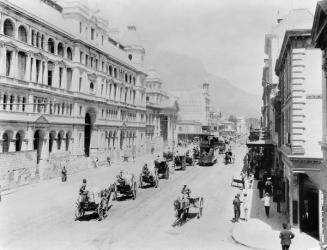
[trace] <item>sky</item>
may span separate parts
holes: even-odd
[[[264,56],[264,35],[270,31],[272,26],[276,24],[278,13],[282,16],[287,14],[290,9],[301,8],[307,8],[313,15],[317,0],[87,0],[92,8],[100,9],[102,15],[108,20],[111,28],[117,27],[122,31],[128,25],[136,25],[141,42],[154,44],[158,48],[177,53],[187,55],[200,60],[208,72],[227,79],[233,84],[246,91],[255,94],[262,94],[261,81]]]

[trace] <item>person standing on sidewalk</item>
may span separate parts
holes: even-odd
[[[247,193],[245,193],[243,194],[242,205],[241,203],[243,212],[244,220],[247,221],[248,219],[248,211],[249,207],[248,209],[249,204],[247,203],[249,203],[247,195]]]
[[[258,182],[257,187],[259,190],[259,196],[262,200],[263,196],[264,183],[262,179],[261,178]]]
[[[238,222],[240,214],[240,202],[237,195],[236,195],[233,201],[234,213],[234,222]]]
[[[267,218],[269,218],[270,202],[270,198],[269,193],[265,193],[264,199],[263,197],[262,199],[264,202],[265,211]]]
[[[283,226],[283,230],[280,233],[279,237],[281,240],[281,242],[282,250],[288,250],[291,244],[291,240],[295,237],[293,233],[289,230],[287,229],[287,225],[288,224],[284,223],[281,225]]]

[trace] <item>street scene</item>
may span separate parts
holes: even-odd
[[[327,250],[327,16],[327,0],[234,0],[33,0],[0,0],[0,250],[132,250],[136,249],[177,250],[209,249],[236,250],[256,249],[261,250]]]

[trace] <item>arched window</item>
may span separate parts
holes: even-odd
[[[8,133],[6,133],[8,132],[4,133],[2,138],[3,140],[3,152],[9,152],[10,138]]]
[[[57,52],[59,56],[63,57],[64,56],[64,52],[62,43],[58,43]]]
[[[4,22],[3,31],[4,29],[4,35],[6,35],[12,37],[14,36],[14,26],[13,22],[9,19],[6,19]]]
[[[109,75],[112,76],[112,66],[110,64],[109,69]]]
[[[149,96],[146,96],[146,101],[149,101]]]
[[[125,81],[127,84],[128,81],[128,77],[126,73],[125,75]]]
[[[21,151],[22,142],[23,136],[22,137],[22,132],[20,131],[21,132],[17,132],[16,137],[15,147],[16,151]]]
[[[41,37],[39,32],[37,32],[36,35],[36,47],[40,47],[40,41]]]
[[[27,33],[26,29],[22,24],[20,27],[19,25],[18,32],[18,39],[23,42],[27,43]]]
[[[90,84],[90,90],[93,91],[94,89],[94,85],[92,81]]]
[[[114,78],[117,78],[117,70],[118,69],[114,68]]]
[[[69,133],[66,133],[66,151],[70,150],[69,149],[69,141],[70,137]]]
[[[61,145],[63,138],[63,131],[60,131],[58,134],[58,139],[57,139],[58,141],[57,145],[57,149],[60,150],[61,149]]]
[[[67,58],[68,60],[72,60],[72,52],[70,47],[68,47],[67,50]]]
[[[54,42],[52,38],[49,38],[48,41],[48,52],[52,53],[53,55],[54,53]]]
[[[42,33],[41,38],[41,48],[44,49],[44,36]]]

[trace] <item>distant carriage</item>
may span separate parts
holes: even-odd
[[[235,157],[231,151],[227,151],[226,153],[225,151],[225,155],[224,158],[226,166],[228,164],[233,164],[235,161]]]
[[[174,202],[174,207],[176,220],[171,226],[182,225],[186,222],[189,217],[189,211],[192,207],[196,209],[196,213],[198,220],[202,215],[203,211],[204,201],[203,197],[184,197],[183,199],[177,198]]]
[[[195,161],[193,153],[192,155],[190,151],[191,150],[187,150],[185,157],[185,160],[186,164],[190,165],[188,166],[193,166],[195,165]]]
[[[118,193],[121,196],[127,196],[132,197],[133,201],[136,197],[137,191],[137,182],[136,182],[134,174],[125,173],[121,175],[117,175],[115,183],[113,184],[114,188],[114,197],[115,201],[118,197]]]
[[[110,197],[113,191],[113,187],[112,184],[109,188],[105,189],[98,189],[97,187],[93,187],[89,190],[79,196],[76,202],[75,211],[75,220],[77,220],[84,216],[86,212],[92,212],[97,214],[98,216],[98,220],[101,220],[107,216],[107,211],[109,208],[109,203]]]
[[[173,161],[174,156],[172,151],[170,151],[169,149],[163,152],[163,158],[167,161]]]
[[[159,186],[159,180],[157,171],[156,169],[153,171],[143,171],[140,173],[139,180],[139,187],[142,188],[146,184],[150,185],[156,188]]]
[[[186,156],[184,155],[177,155],[174,157],[174,161],[173,166],[175,170],[185,170],[186,168]]]
[[[153,163],[155,164],[155,169],[157,173],[159,179],[160,177],[162,178],[169,179],[169,168],[168,164],[166,160],[157,160]]]

